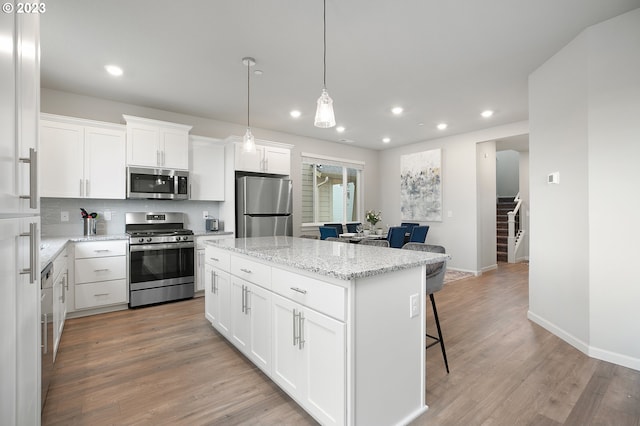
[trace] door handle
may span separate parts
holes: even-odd
[[[29,158],[19,158],[19,162],[25,163],[30,165],[30,170],[29,174],[30,178],[29,191],[29,195],[21,196],[19,198],[25,199],[29,199],[30,203],[29,205],[31,209],[36,209],[38,206],[38,195],[37,191],[38,185],[37,179],[38,179],[37,169],[38,171],[37,162],[37,151],[33,148],[29,148]]]
[[[30,256],[29,264],[29,268],[21,270],[20,273],[22,275],[29,274],[30,282],[35,282],[37,277],[36,276],[36,260],[38,256],[38,248],[36,243],[37,237],[37,224],[34,222],[29,223],[30,231],[26,233],[19,234],[19,236],[24,237],[28,236],[30,248],[29,252]]]
[[[296,346],[298,342],[298,337],[296,332],[296,328],[297,330],[299,324],[298,319],[298,314],[296,313],[296,309],[293,309],[292,315],[293,321],[292,327],[293,331],[293,346]]]
[[[305,341],[304,330],[304,324],[305,318],[302,312],[300,312],[299,321],[300,322],[299,329],[299,336],[300,334],[299,343],[299,349],[302,350],[304,346]]]

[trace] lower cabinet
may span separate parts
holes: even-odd
[[[215,328],[323,425],[342,425],[347,422],[346,403],[347,376],[346,323],[328,315],[343,319],[345,310],[345,289],[325,282],[279,269],[208,245],[205,249],[205,315]]]
[[[271,292],[261,287],[244,280],[231,276],[231,337],[232,343],[265,372],[269,372],[271,368],[271,344],[270,340],[271,308]]]
[[[206,317],[219,332],[228,338],[231,332],[231,291],[230,276],[228,272],[215,268],[208,262],[204,266],[204,274],[203,278],[204,282],[205,300],[205,313]]]
[[[53,261],[54,280],[53,285],[53,328],[53,359],[55,361],[63,330],[67,314],[67,303],[69,288],[68,257],[68,249],[65,248]]]
[[[345,362],[345,324],[274,293],[272,297],[273,319],[272,333],[273,357],[272,379],[305,407],[305,409],[323,424],[344,424],[346,379]]]
[[[74,294],[76,310],[95,308],[117,304],[128,303],[127,267],[127,240],[115,240],[113,241],[103,241],[83,242],[75,244],[75,277]]]

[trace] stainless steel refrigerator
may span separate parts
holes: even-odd
[[[236,209],[237,237],[286,236],[292,236],[292,184],[290,179],[284,178],[245,176],[236,179]]]

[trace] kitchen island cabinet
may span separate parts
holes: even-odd
[[[229,259],[219,263],[219,267],[228,271],[232,282],[250,281],[245,299],[251,315],[252,293],[259,287],[263,302],[270,297],[270,309],[261,313],[269,317],[269,328],[253,331],[270,350],[270,367],[260,366],[247,348],[241,350],[304,409],[322,424],[345,425],[378,425],[407,424],[426,410],[425,397],[425,265],[448,259],[446,255],[287,237],[261,237],[207,242],[206,258]],[[221,333],[237,346],[242,346],[232,335]],[[244,342],[252,338],[252,331],[245,331]]]

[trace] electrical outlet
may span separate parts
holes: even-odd
[[[61,222],[68,222],[69,220],[69,212],[67,211],[61,211]]]
[[[203,219],[207,219],[209,215],[209,213],[210,212],[206,211],[201,212],[203,213]]]
[[[419,294],[415,294],[410,296],[410,318],[412,318],[418,316],[420,311],[419,308],[419,303],[420,297],[419,299]]]
[[[112,212],[108,210],[107,209],[104,213],[104,220],[106,221],[110,221],[112,218]]]

